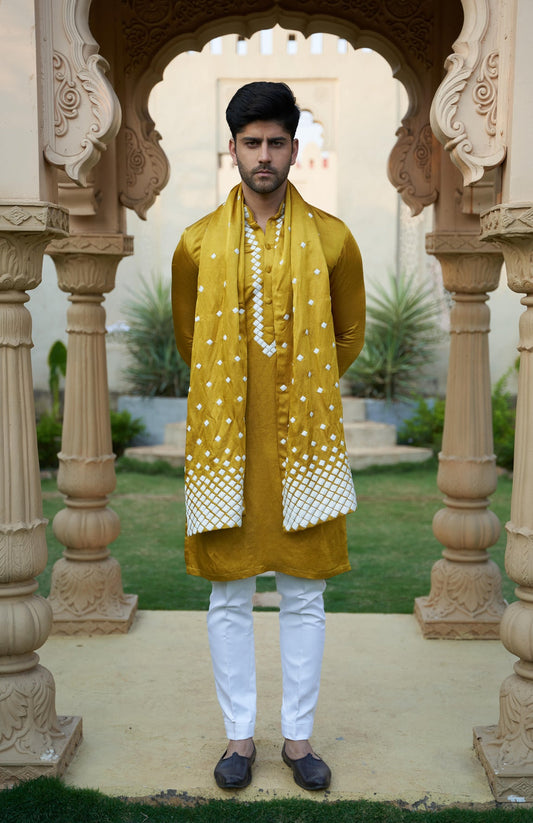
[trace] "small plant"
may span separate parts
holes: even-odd
[[[165,397],[186,396],[189,383],[189,370],[176,349],[174,334],[169,284],[160,277],[154,277],[150,285],[143,279],[140,294],[124,306],[124,314],[128,322],[129,329],[125,336],[126,345],[130,356],[130,364],[124,371],[124,375],[134,393],[144,396],[161,396]]]
[[[60,420],[60,377],[66,375],[67,353],[67,349],[62,341],[56,340],[50,348],[47,360],[49,368],[49,385],[52,401],[52,410],[51,415],[54,420]]]
[[[62,421],[55,418],[51,414],[45,413],[40,418],[36,425],[39,463],[41,469],[53,469],[58,467],[58,454],[61,449]]]
[[[494,448],[498,465],[510,471],[513,471],[516,408],[513,397],[506,389],[507,382],[510,372],[508,372],[497,381],[492,390],[492,416],[493,426]]]
[[[431,402],[420,396],[413,416],[403,422],[402,426],[398,430],[398,443],[406,445],[428,448],[433,450],[434,455],[438,454],[441,449],[444,423],[445,401],[441,399]]]
[[[507,372],[497,381],[492,390],[492,416],[494,447],[497,465],[512,472],[514,459],[515,418],[516,414],[513,396],[505,389],[510,372]],[[431,448],[436,455],[441,450],[444,422],[445,400],[436,400],[432,405],[421,396],[415,411],[412,417],[404,421],[403,425],[398,429],[398,442],[402,444]]]
[[[411,397],[421,368],[433,360],[435,346],[441,335],[437,322],[440,312],[440,307],[430,285],[421,286],[413,276],[402,275],[399,279],[390,274],[387,287],[375,284],[374,293],[369,294],[367,306],[367,325],[364,349],[348,371],[348,376],[352,382],[352,392],[358,396],[385,399],[389,401]]]
[[[112,441],[113,451],[118,458],[123,454],[125,449],[133,440],[137,436],[145,431],[145,425],[141,418],[132,418],[130,412],[126,410],[119,412],[111,410],[110,414],[111,422]]]

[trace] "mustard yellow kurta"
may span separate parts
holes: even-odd
[[[278,446],[278,426],[276,400],[276,354],[265,354],[274,339],[274,323],[272,293],[276,289],[274,260],[277,244],[283,240],[284,222],[280,213],[268,221],[265,234],[249,212],[249,228],[245,246],[245,307],[247,342],[246,463],[244,483],[244,514],[242,527],[203,532],[185,537],[185,559],[188,573],[212,580],[222,581],[244,578],[270,570],[307,578],[326,578],[349,570],[346,542],[346,525],[344,516],[299,531],[287,532],[282,529],[282,484]],[[365,304],[361,259],[355,240],[341,221],[313,207],[323,250],[328,266],[337,357],[340,375],[344,372],[363,347]],[[190,365],[192,348],[201,244],[211,215],[209,215],[185,230],[174,255],[172,296],[176,342],[181,354]],[[258,292],[257,265],[260,271]]]

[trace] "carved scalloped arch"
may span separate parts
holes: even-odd
[[[168,180],[169,164],[159,142],[161,138],[149,113],[148,100],[153,87],[162,80],[164,70],[171,60],[184,51],[200,51],[211,39],[228,34],[237,34],[248,38],[258,31],[275,26],[298,30],[306,37],[314,33],[324,32],[344,38],[356,49],[369,48],[379,53],[390,65],[393,77],[403,84],[408,94],[409,106],[397,134],[398,140],[391,153],[388,170],[390,179],[415,215],[438,197],[431,180],[431,138],[427,135],[430,101],[417,76],[397,47],[379,33],[362,29],[350,23],[328,15],[308,15],[302,12],[289,12],[274,7],[269,11],[247,16],[226,17],[199,28],[196,32],[183,34],[172,39],[159,50],[149,66],[134,82],[130,91],[130,105],[125,115],[126,163],[125,174],[120,199],[125,206],[134,210],[143,219]]]

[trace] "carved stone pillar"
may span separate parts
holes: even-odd
[[[81,738],[81,719],[77,717],[57,717],[55,709],[55,684],[50,672],[38,664],[39,658],[35,651],[47,640],[52,620],[51,610],[45,599],[35,594],[38,587],[35,577],[46,567],[47,554],[38,462],[31,364],[31,317],[24,304],[30,299],[24,290],[34,288],[40,283],[44,247],[52,236],[65,236],[68,230],[68,217],[64,210],[46,203],[0,203],[0,745],[0,789],[44,774],[58,776],[64,772]]]
[[[490,559],[486,550],[497,541],[500,533],[500,521],[489,508],[489,496],[495,491],[497,479],[493,444],[488,339],[490,313],[486,304],[488,294],[498,286],[502,259],[498,252],[486,250],[475,235],[433,234],[427,237],[427,251],[436,255],[441,263],[445,288],[452,293],[454,304],[451,314],[449,365],[442,450],[439,456],[438,487],[445,495],[446,508],[436,513],[433,523],[434,536],[445,546],[442,558],[433,565],[430,596],[415,599],[415,613],[426,638],[499,638],[499,623],[505,607],[501,591],[501,576],[498,566]]]
[[[105,342],[105,311],[102,305],[104,293],[113,290],[117,266],[124,255],[132,254],[132,239],[121,235],[74,235],[67,239],[53,242],[47,250],[56,264],[60,289],[70,293],[71,306],[67,313],[68,348],[62,444],[59,460],[58,489],[66,495],[66,507],[57,514],[53,523],[55,535],[66,548],[61,559],[54,564],[49,600],[54,614],[53,633],[66,634],[90,633],[104,634],[129,631],[137,606],[137,596],[123,594],[120,565],[110,554],[108,546],[120,533],[119,517],[106,505],[116,482],[112,450]]]
[[[509,577],[517,583],[516,593],[519,599],[506,609],[501,624],[501,639],[507,649],[519,658],[514,667],[515,673],[503,682],[500,694],[500,717],[498,726],[479,727],[474,730],[474,745],[487,773],[496,799],[503,802],[512,794],[533,803],[533,486],[533,431],[531,427],[533,416],[533,203],[496,206],[481,216],[482,236],[501,244],[506,264],[509,287],[514,291],[527,294],[521,301],[526,308],[520,319],[520,362],[515,440],[515,453],[510,522],[506,524],[507,535],[506,568]]]

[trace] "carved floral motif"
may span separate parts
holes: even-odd
[[[247,31],[242,33],[250,34],[259,28],[259,23],[254,25],[253,16],[266,11],[279,15],[279,22],[283,24],[283,15],[289,13],[295,21],[301,14],[301,22],[292,24],[305,33],[310,19],[314,15],[324,16],[324,5],[318,0],[282,0],[274,5],[270,0],[221,0],[215,4],[204,3],[200,0],[182,0],[178,4],[168,0],[146,3],[135,0],[122,0],[122,26],[127,49],[126,74],[140,74],[153,60],[158,51],[172,39],[184,34],[193,34],[207,25],[230,16],[235,19],[242,18]],[[432,63],[432,33],[434,9],[430,0],[328,0],[327,15],[353,24],[354,29],[378,30],[413,60],[428,68]],[[205,44],[199,39],[198,48]]]
[[[475,620],[480,618],[500,620],[505,607],[501,592],[501,576],[497,565],[491,561],[478,564],[470,563],[451,563],[443,558],[434,564],[431,577],[432,582],[431,593],[425,600],[425,619],[460,618],[467,618]]]
[[[23,755],[29,751],[40,754],[52,750],[55,738],[61,736],[54,705],[55,688],[52,676],[47,670],[37,666],[33,673],[7,679],[0,677],[0,753],[12,748],[14,754]]]
[[[55,97],[55,118],[54,123],[56,136],[61,137],[65,135],[68,129],[68,120],[76,118],[78,115],[82,100],[81,95],[74,80],[72,80],[72,71],[68,61],[61,53],[57,52],[53,55],[54,78],[56,82]]]
[[[533,291],[533,203],[528,203],[513,205],[504,204],[496,206],[481,215],[481,238],[493,241],[501,246],[506,264],[509,288],[517,292],[524,292],[530,295]],[[524,298],[522,302],[529,301],[529,298]]]
[[[499,64],[499,53],[495,51],[488,54],[482,62],[480,71],[472,95],[478,113],[484,116],[486,121],[486,131],[491,136],[495,136],[496,132],[497,96],[498,86],[497,87]]]
[[[389,156],[388,169],[388,177],[410,209],[413,216],[419,214],[425,206],[429,205],[437,199],[438,193],[432,185],[432,135],[429,123],[425,123],[417,130],[416,137],[412,130],[417,126],[409,120],[404,120],[404,124],[396,132],[398,139]]]
[[[54,14],[48,5],[43,4],[43,29],[45,46],[50,43],[51,53],[44,51],[43,73],[46,93],[50,102],[44,106],[46,141],[44,151],[46,159],[52,164],[64,169],[69,177],[82,185],[86,184],[88,171],[95,166],[107,145],[118,133],[121,117],[120,103],[106,76],[110,66],[98,52],[98,45],[89,34],[88,18],[90,3],[85,0],[62,0],[61,14]]]
[[[435,94],[431,110],[431,123],[434,133],[450,154],[452,159],[463,175],[465,185],[469,185],[481,179],[485,171],[502,163],[506,153],[505,139],[503,135],[505,122],[504,100],[498,101],[498,84],[500,69],[499,38],[503,35],[499,30],[499,17],[493,5],[485,0],[473,0],[473,9],[465,18],[463,30],[453,46],[454,51],[445,62],[447,74]],[[476,117],[481,117],[483,121],[481,129],[475,121]],[[498,129],[498,102],[502,110]]]
[[[63,558],[54,565],[52,591],[50,599],[55,619],[67,615],[74,618],[88,617],[105,619],[122,617],[129,602],[122,589],[120,566],[113,557],[103,561],[70,563]]]
[[[170,170],[168,159],[160,146],[161,135],[153,128],[154,124],[149,117],[142,123],[138,123],[135,129],[130,125],[125,128],[126,154],[126,172],[125,189],[120,192],[120,202],[127,207],[133,209],[141,219],[145,219],[148,210],[168,181]],[[142,136],[143,129],[148,133],[146,138]]]
[[[533,767],[533,683],[511,674],[502,684],[500,694],[500,715],[496,738],[500,744],[495,766],[500,769],[511,766],[519,767],[521,771],[526,767]]]

